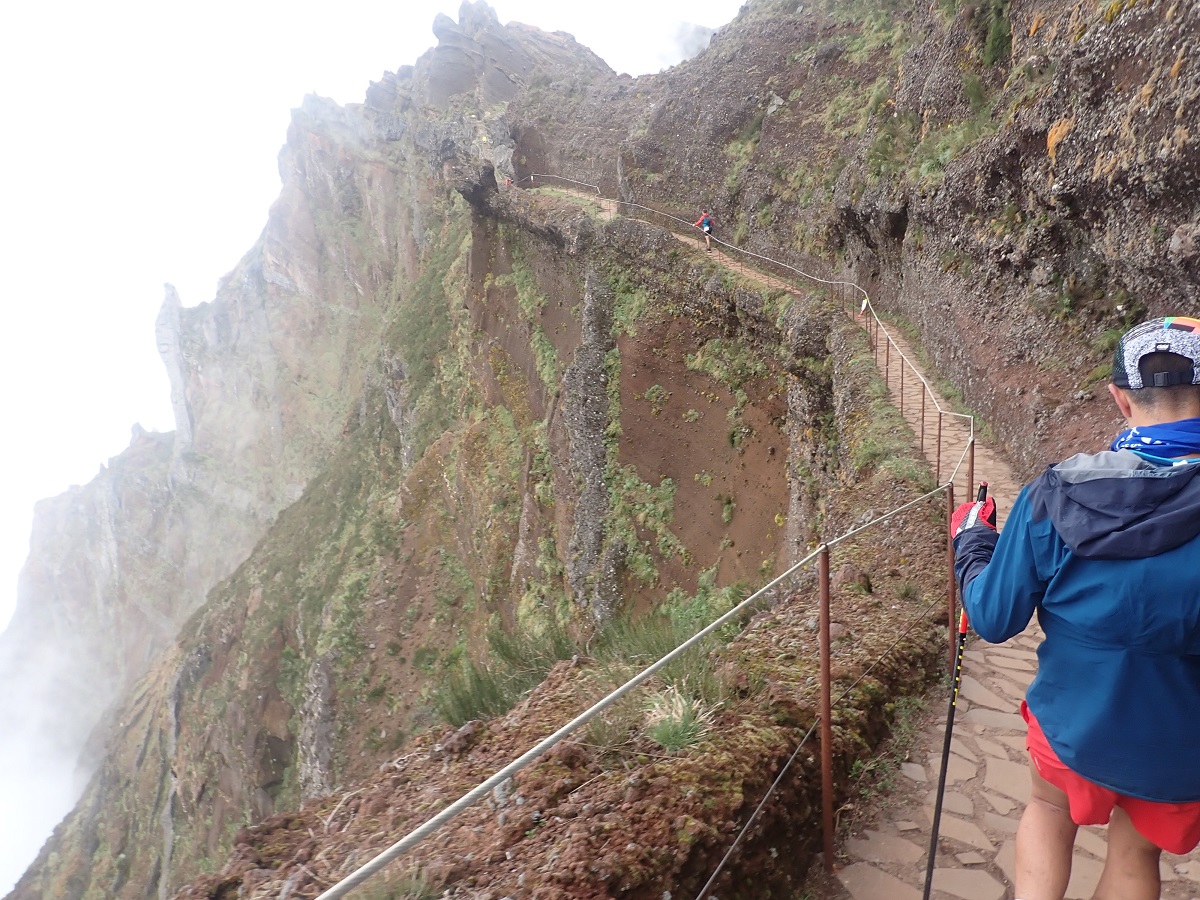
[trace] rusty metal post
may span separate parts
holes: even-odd
[[[885,346],[885,382],[890,392],[890,352],[891,342],[889,338]]]
[[[904,379],[906,364],[902,357],[900,368],[900,385],[899,389],[900,393],[900,401],[899,408],[903,417],[904,412]]]
[[[941,455],[942,447],[942,435],[943,413],[939,409],[938,416],[938,420],[936,448],[935,482],[940,484]]]
[[[922,384],[921,397],[920,432],[920,452],[924,457],[925,449],[925,435],[926,399],[926,391]]]
[[[973,435],[968,439],[967,482],[965,496],[971,497],[975,484],[975,440]]]
[[[819,553],[819,633],[820,679],[821,753],[823,848],[825,872],[833,872],[834,861],[832,747],[830,609],[830,570],[828,545],[822,544]]]
[[[953,542],[949,527],[955,508],[955,497],[953,483],[947,487],[947,544],[948,582],[947,604],[948,622],[949,658],[952,676],[957,653],[957,593],[954,566],[955,560]]]

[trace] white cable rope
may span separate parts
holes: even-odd
[[[734,619],[771,589],[817,557],[820,550],[811,553],[672,651],[599,701],[505,767],[494,774],[354,872],[319,895],[317,900],[333,900],[344,895],[439,828],[446,822],[473,804],[494,788],[536,760],[578,728],[611,706],[713,632]]]
[[[535,178],[552,178],[591,188],[595,191],[598,196],[602,196],[600,188],[596,185],[560,176],[537,173],[534,173],[513,183],[518,185],[522,182],[528,180],[532,184],[536,184]]]

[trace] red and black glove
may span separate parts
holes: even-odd
[[[950,524],[950,533],[952,537],[956,537],[967,529],[980,525],[984,525],[996,531],[997,514],[994,499],[990,497],[982,501],[975,501],[964,503],[958,506],[954,512]]]

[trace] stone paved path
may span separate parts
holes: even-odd
[[[1036,650],[1042,636],[1035,622],[1021,635],[1001,646],[975,639],[966,651],[941,820],[933,896],[942,900],[1005,900],[1012,897],[1015,831],[1030,785],[1024,741],[1025,726],[1018,713],[1019,703],[1037,668]],[[839,848],[844,856],[834,884],[824,900],[920,900],[924,884],[932,816],[945,732],[947,698],[942,690],[931,692],[916,743],[897,779],[899,786],[890,793],[872,798],[872,806],[857,817],[867,825]],[[1104,827],[1080,828],[1067,898],[1090,898],[1101,872],[1106,848]],[[998,504],[1001,523],[1022,485],[1002,457],[976,440],[975,478],[988,480]],[[1168,900],[1200,900],[1200,852],[1181,857],[1162,855],[1162,897]],[[877,354],[881,369],[886,368],[893,401],[900,406],[901,387],[897,349],[912,363],[917,357],[893,327],[889,331],[896,346]],[[943,424],[943,478],[948,477],[966,444],[968,432],[958,421],[947,418]],[[908,371],[903,382],[904,412],[915,432],[919,427],[921,382]],[[957,496],[964,498],[969,490],[964,471],[955,479]],[[926,454],[935,465],[936,455],[926,439]]]
[[[1035,671],[1039,633],[1035,628],[1001,646],[975,641],[966,652],[939,835],[939,852],[934,878],[934,897],[967,900],[1001,900],[1012,897],[1015,830],[1029,790],[1024,724],[1015,710]],[[842,890],[825,896],[861,900],[919,900],[923,888],[932,814],[945,731],[945,697],[935,691],[909,761],[901,765],[897,788],[888,795],[873,798],[874,806],[862,819],[871,823],[843,844],[844,866],[836,874]],[[1105,855],[1104,827],[1080,828],[1067,898],[1090,898],[1100,873]],[[1182,900],[1200,897],[1200,854],[1199,850],[1185,857],[1162,855],[1163,898]]]
[[[932,893],[937,900],[1011,900],[1017,823],[1030,790],[1024,723],[1018,713],[1019,704],[1037,669],[1036,650],[1042,636],[1035,622],[1023,634],[1001,646],[974,639],[966,651],[939,832],[939,844]],[[842,844],[835,878],[825,880],[821,900],[921,900],[934,804],[945,732],[947,697],[942,689],[931,692],[909,760],[901,765],[894,789],[877,795],[853,813],[861,828]],[[949,411],[950,405],[913,373],[920,372],[916,354],[896,328],[885,326],[886,337],[871,324],[877,361],[895,404],[902,409],[932,466],[947,480],[953,472],[958,502],[973,495],[964,456],[971,430],[960,417],[943,416],[939,458],[936,406]],[[1067,899],[1090,898],[1101,873],[1106,850],[1104,827],[1079,829]],[[988,481],[1001,525],[1022,484],[1000,453],[976,437],[974,477]],[[1162,897],[1168,900],[1200,900],[1200,849],[1184,857],[1162,854]],[[716,247],[711,255],[717,262],[771,287],[787,289],[794,286],[746,265],[736,252]],[[616,214],[616,202],[581,194],[584,199],[600,203],[606,217]],[[678,233],[679,240],[703,246],[695,235]]]

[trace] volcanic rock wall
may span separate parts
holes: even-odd
[[[1200,24],[1200,8],[1179,2],[1008,2],[851,6],[830,0],[792,9],[781,3],[753,4],[715,38],[708,52],[665,73],[646,94],[646,123],[620,146],[621,194],[681,214],[700,207],[712,209],[726,239],[815,272],[843,275],[869,289],[876,305],[911,327],[938,370],[1007,445],[1015,460],[1029,473],[1081,445],[1095,445],[1118,423],[1098,387],[1120,331],[1145,315],[1194,314],[1200,309],[1197,183],[1200,159],[1192,124],[1200,99],[1200,75],[1188,52]]]

